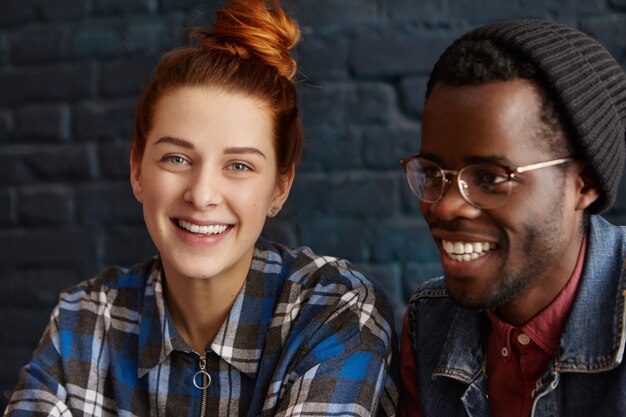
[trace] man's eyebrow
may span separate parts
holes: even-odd
[[[464,158],[464,163],[469,165],[470,164],[488,164],[505,165],[507,166],[513,163],[507,158],[501,156],[493,155],[476,155]],[[432,161],[438,164],[443,167],[444,165],[442,159],[437,156],[433,154],[425,153],[420,153],[419,156]]]
[[[258,148],[252,147],[229,147],[225,149],[224,150],[224,154],[257,154],[261,156],[265,159],[267,159],[266,155],[260,150]]]
[[[166,136],[159,138],[155,143],[155,145],[162,144],[170,144],[178,146],[189,149],[195,149],[194,145],[190,142],[186,140],[178,138]]]

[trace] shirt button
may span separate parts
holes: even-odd
[[[502,356],[504,357],[508,357],[509,355],[509,351],[507,347],[503,347],[501,351]]]
[[[531,340],[530,340],[529,336],[523,333],[521,333],[518,337],[517,339],[520,344],[525,346],[529,344]]]

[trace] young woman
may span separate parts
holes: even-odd
[[[259,237],[266,218],[275,216],[286,201],[302,151],[302,134],[293,79],[297,68],[288,51],[299,41],[299,29],[274,0],[233,0],[218,12],[214,30],[193,32],[196,46],[172,51],[163,57],[138,103],[130,163],[132,191],[143,207],[145,222],[160,255],[130,269],[112,268],[64,292],[31,363],[24,368],[6,415],[124,415],[128,416],[251,415],[394,415],[397,390],[391,377],[393,328],[391,307],[380,289],[343,260],[315,255],[307,248],[290,249]]]

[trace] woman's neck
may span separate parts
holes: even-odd
[[[246,279],[252,257],[250,252],[250,262],[238,263],[248,266],[245,270],[241,268],[226,271],[220,275],[207,278],[199,278],[183,277],[172,272],[164,265],[166,286],[165,291],[166,302],[174,324],[178,332],[188,345],[197,352],[203,353],[208,342],[213,339],[225,320]]]

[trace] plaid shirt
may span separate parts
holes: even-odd
[[[130,269],[110,268],[94,278],[64,292],[30,364],[24,368],[5,415],[104,416],[181,416],[206,415],[237,416],[394,415],[397,396],[395,382],[396,355],[391,356],[394,343],[392,309],[379,287],[351,268],[347,261],[314,255],[308,248],[291,250],[261,239],[257,243],[252,264],[246,282],[221,328],[203,353],[194,352],[182,339],[174,327],[164,302],[162,268],[158,257]]]

